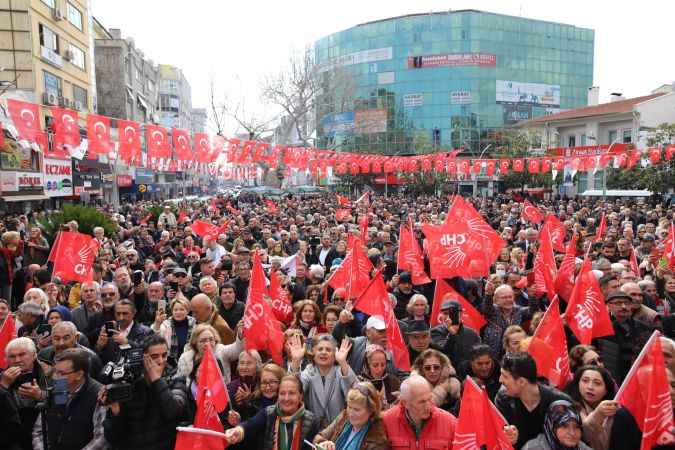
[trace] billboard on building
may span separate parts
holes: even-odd
[[[356,111],[355,113],[354,120],[355,132],[362,134],[367,134],[383,132],[387,132],[387,110],[383,108],[381,109],[375,109]]]
[[[505,125],[511,125],[523,120],[528,120],[532,118],[532,106],[524,104],[518,104],[514,105],[503,105],[504,111],[503,120]]]
[[[379,61],[390,60],[393,56],[393,47],[380,48],[360,51],[352,53],[328,60],[319,64],[319,71],[322,72],[331,70],[337,67],[342,67],[362,63],[370,63]]]
[[[403,96],[403,107],[418,107],[423,105],[424,101],[424,97],[422,93],[418,93],[414,94],[407,94]]]
[[[560,106],[560,85],[552,85],[536,83],[531,83],[503,80],[496,80],[496,103],[525,104],[539,106]]]
[[[487,53],[451,53],[449,54],[427,55],[408,57],[407,64],[408,69],[416,68],[453,67],[471,66],[488,67],[496,67],[496,55]]]
[[[44,172],[45,194],[51,197],[73,196],[73,177],[72,164],[70,159],[66,160],[49,158],[44,158]]]
[[[321,126],[324,134],[329,135],[333,134],[350,133],[354,131],[354,112],[346,112],[342,113],[329,114],[321,120]]]
[[[472,103],[472,95],[470,91],[464,90],[459,90],[455,91],[450,91],[450,103],[455,105],[470,104]]]

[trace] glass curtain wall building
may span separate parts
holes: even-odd
[[[315,58],[321,86],[316,111],[318,147],[369,153],[406,154],[461,147],[477,153],[498,138],[500,131],[518,121],[586,105],[587,91],[593,81],[594,31],[576,26],[471,10],[462,10],[397,17],[367,23],[324,37],[315,43]]]

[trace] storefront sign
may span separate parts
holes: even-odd
[[[43,174],[36,172],[16,172],[17,182],[19,190],[33,190],[42,187],[43,183]]]
[[[44,158],[44,170],[45,194],[51,197],[73,196],[73,177],[71,160]]]
[[[470,91],[462,90],[456,91],[450,91],[450,103],[458,105],[468,104],[472,104],[472,95]]]
[[[13,192],[18,192],[18,188],[16,172],[0,172],[0,179],[1,189],[2,193]]]
[[[418,107],[423,105],[424,96],[420,93],[416,93],[418,94],[408,94],[403,96],[403,101],[404,107]]]
[[[133,177],[129,175],[117,175],[117,183],[119,187],[129,187],[133,185]]]
[[[473,66],[486,67],[496,67],[496,55],[487,53],[453,53],[451,54],[428,55],[418,56],[414,56],[408,57],[407,66],[409,69],[416,68],[451,67]]]

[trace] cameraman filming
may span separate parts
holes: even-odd
[[[104,436],[114,449],[160,449],[173,450],[176,437],[176,427],[186,414],[187,395],[184,381],[181,377],[173,379],[167,371],[167,361],[169,350],[166,340],[160,336],[153,334],[143,343],[143,375],[132,383],[131,398],[124,402],[110,401],[108,411],[104,423]],[[108,402],[108,387],[102,391],[101,398],[104,403]]]
[[[33,428],[33,450],[70,450],[104,448],[105,444],[102,424],[104,416],[104,410],[98,407],[98,395],[101,388],[100,384],[89,376],[90,362],[90,355],[84,348],[71,348],[58,353],[55,357],[53,376],[54,385],[48,397],[44,408],[38,417]]]

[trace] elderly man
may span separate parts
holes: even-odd
[[[520,325],[531,317],[533,307],[522,307],[515,304],[515,295],[511,286],[506,284],[496,287],[491,301],[488,296],[484,297],[480,310],[488,322],[483,331],[483,339],[485,344],[489,345],[493,352],[494,358],[499,358],[502,351],[502,341],[503,333],[509,325]]]
[[[222,343],[225,345],[233,343],[235,339],[235,335],[233,331],[228,325],[226,321],[220,316],[215,305],[206,294],[201,293],[194,296],[191,301],[191,309],[193,317],[196,319],[198,324],[205,323],[214,327],[219,334]]]
[[[101,313],[102,305],[100,302],[100,285],[96,282],[85,282],[81,284],[80,294],[81,298],[81,304],[72,310],[72,320],[78,330],[84,334],[89,338],[92,332],[96,333],[97,315]]]
[[[406,448],[420,448],[420,443],[424,443],[421,448],[432,448],[426,444],[434,442],[442,444],[442,448],[450,448],[454,437],[456,418],[451,414],[435,406],[432,400],[432,388],[428,381],[419,375],[412,375],[401,384],[400,391],[399,403],[384,413],[382,419],[388,440]]]
[[[63,321],[53,325],[51,337],[52,345],[41,350],[38,355],[39,360],[48,363],[53,366],[55,359],[58,355],[66,350],[74,348],[82,349],[90,357],[89,372],[94,378],[97,378],[102,368],[102,364],[98,355],[88,348],[78,344],[78,332],[73,322]]]
[[[19,420],[16,428],[3,430],[3,445],[11,444],[5,448],[19,448],[27,450],[32,449],[31,440],[31,433],[39,412],[37,407],[38,403],[46,399],[49,366],[37,361],[37,350],[33,341],[26,337],[19,337],[9,342],[5,349],[5,356],[8,367],[0,376],[0,395],[3,399],[0,416],[18,415]]]
[[[223,246],[218,243],[216,239],[205,238],[204,241],[206,249],[205,254],[206,256],[216,263],[220,262],[223,256],[227,255],[227,251]]]
[[[145,300],[139,309],[137,316],[137,321],[149,327],[153,323],[154,323],[159,304],[163,301],[166,303],[166,299],[164,286],[162,282],[156,281],[149,284],[148,286]]]
[[[167,228],[175,228],[177,225],[177,220],[174,214],[171,210],[171,207],[167,205],[164,207],[164,211],[159,215],[158,220],[158,224],[163,224]]]
[[[620,289],[623,293],[628,295],[632,301],[631,307],[633,319],[642,323],[650,327],[655,327],[658,316],[657,312],[643,304],[644,300],[644,295],[638,284],[634,282],[627,282],[622,285]]]
[[[419,354],[428,349],[431,348],[438,351],[442,351],[442,348],[433,343],[431,337],[429,325],[424,320],[415,320],[407,323],[406,332],[410,362],[412,365]]]

